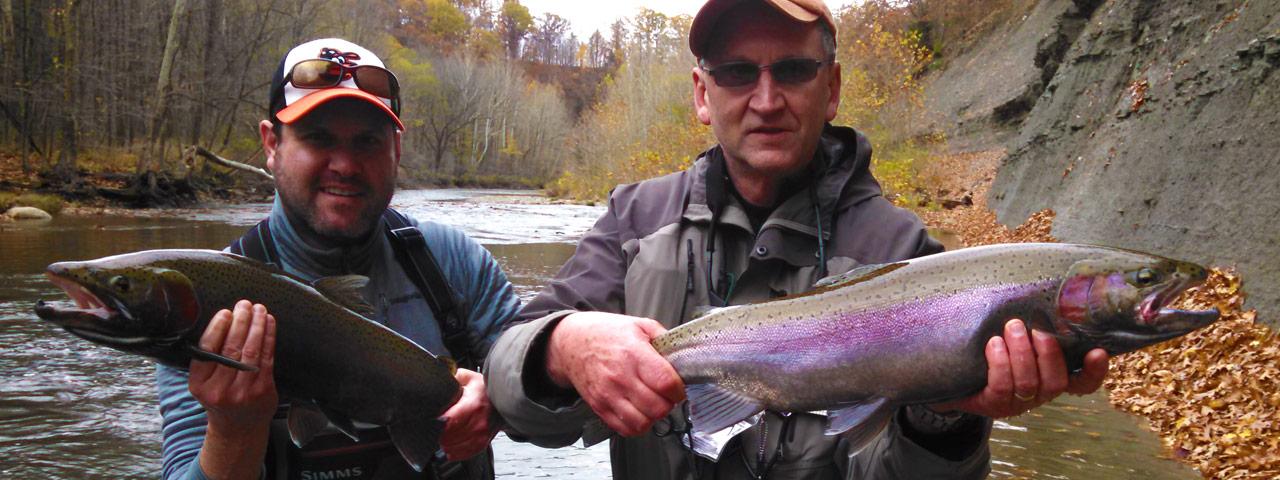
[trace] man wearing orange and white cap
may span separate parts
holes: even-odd
[[[484,454],[496,430],[481,375],[475,371],[499,333],[513,317],[520,304],[508,280],[488,251],[459,231],[438,223],[420,222],[389,209],[401,152],[400,94],[396,78],[371,51],[342,39],[322,39],[303,43],[288,52],[273,77],[269,101],[270,118],[258,124],[268,167],[274,174],[277,194],[270,216],[229,247],[231,251],[266,260],[306,280],[354,274],[370,279],[364,293],[377,314],[372,318],[433,353],[459,359],[456,377],[463,390],[460,399],[444,413],[439,452],[400,452],[395,431],[346,423],[298,447],[289,440],[279,402],[273,377],[274,320],[264,307],[245,301],[214,316],[200,341],[200,347],[260,368],[257,372],[240,371],[209,362],[192,361],[189,372],[160,366],[157,381],[164,424],[164,478],[204,479],[290,478],[409,478],[492,479],[492,457]],[[429,262],[437,276],[409,273]],[[435,261],[405,260],[420,254],[411,249],[425,250]],[[448,298],[456,308],[438,308]],[[363,439],[358,443],[346,438],[345,432]]]
[[[1042,404],[1064,392],[1085,393],[1098,389],[1106,370],[1106,352],[1092,351],[1081,374],[1069,378],[1060,349],[1051,338],[1033,335],[1016,319],[986,344],[989,383],[983,393],[953,403],[902,407],[864,444],[857,433],[825,435],[827,420],[821,413],[764,411],[716,434],[699,436],[689,427],[684,385],[670,364],[652,347],[650,340],[690,319],[702,306],[723,307],[807,292],[818,279],[863,265],[889,263],[942,251],[917,217],[885,200],[869,169],[871,150],[866,138],[850,128],[832,126],[840,100],[840,66],[835,60],[835,22],[822,0],[710,0],[690,25],[690,50],[699,60],[692,72],[696,118],[712,128],[718,143],[682,172],[616,188],[610,195],[609,207],[550,285],[522,310],[522,322],[503,332],[487,362],[489,397],[509,425],[508,435],[553,448],[593,434],[589,420],[598,418],[623,437],[610,440],[614,480],[980,478],[990,472],[988,438],[993,417],[1012,416]],[[711,398],[710,409],[730,421],[759,410],[752,399],[724,395]],[[694,391],[708,406],[707,388]]]

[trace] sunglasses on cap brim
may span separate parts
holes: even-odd
[[[295,88],[310,89],[322,89],[336,87],[350,77],[359,89],[378,97],[390,99],[392,111],[399,116],[399,88],[398,81],[393,73],[384,68],[372,65],[347,66],[327,59],[310,59],[296,63],[279,87],[282,91],[285,84],[292,84]]]

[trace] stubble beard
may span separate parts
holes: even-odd
[[[286,213],[293,221],[295,228],[303,231],[305,237],[311,237],[313,241],[325,245],[347,245],[361,242],[366,239],[376,225],[378,220],[390,202],[390,195],[385,195],[386,198],[370,198],[368,202],[355,217],[355,221],[345,227],[332,224],[323,218],[319,206],[314,203],[319,188],[315,185],[306,185],[307,192],[288,192],[278,191]],[[367,188],[371,196],[387,189]]]

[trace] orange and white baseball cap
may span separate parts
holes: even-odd
[[[306,42],[291,49],[282,60],[273,78],[269,101],[271,114],[282,123],[291,124],[326,102],[339,98],[357,98],[377,106],[389,116],[400,130],[405,130],[398,116],[400,103],[398,82],[377,55],[365,48],[343,39],[327,38]],[[313,73],[303,81],[294,68],[305,62],[304,68]],[[319,71],[325,75],[315,75],[316,65],[320,65]]]

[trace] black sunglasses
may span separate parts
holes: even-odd
[[[723,87],[739,87],[753,84],[757,82],[763,70],[769,70],[774,80],[783,84],[800,84],[805,83],[815,78],[820,67],[825,63],[834,63],[830,61],[823,61],[807,58],[794,58],[782,60],[768,65],[761,65],[748,62],[731,62],[712,67],[707,66],[704,62],[700,62],[700,67],[714,78],[716,85]]]
[[[379,97],[391,99],[392,111],[399,115],[399,88],[398,81],[392,72],[384,68],[372,65],[347,66],[327,59],[310,59],[299,62],[293,67],[279,87],[283,90],[283,84],[290,83],[299,88],[316,89],[330,88],[337,86],[347,79],[352,78],[359,89]]]

